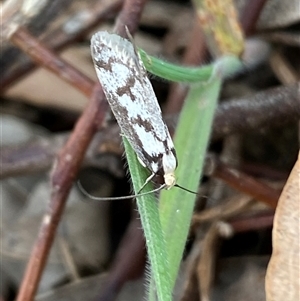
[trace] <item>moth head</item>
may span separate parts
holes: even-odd
[[[174,172],[170,173],[164,174],[164,180],[166,187],[167,190],[171,188],[176,184],[176,180]]]
[[[163,155],[162,160],[162,166],[164,174],[164,181],[167,189],[169,189],[173,187],[176,183],[176,180],[174,172],[177,166],[177,162],[176,155],[171,151]]]

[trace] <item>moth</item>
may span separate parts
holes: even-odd
[[[165,123],[162,117],[162,113],[152,86],[149,79],[145,68],[133,44],[128,40],[116,35],[104,31],[100,31],[93,35],[91,41],[91,52],[96,72],[108,102],[121,130],[121,134],[126,137],[136,154],[141,165],[149,169],[151,174],[146,181],[143,187],[157,175],[163,176],[164,180],[164,186],[167,190],[176,185],[175,170],[177,166],[177,161],[176,154],[172,139]]]

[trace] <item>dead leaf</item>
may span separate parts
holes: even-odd
[[[273,252],[268,266],[266,278],[266,289],[267,301],[294,301],[299,300],[300,286],[300,267],[299,263],[300,255],[300,201],[300,151],[299,154],[298,159],[287,181],[279,200],[274,219],[274,223],[272,236],[273,244]]]

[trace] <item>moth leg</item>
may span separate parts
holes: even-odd
[[[140,164],[145,168],[147,168],[147,167],[143,161],[137,156],[137,158]]]
[[[141,192],[148,183],[152,180],[155,175],[155,173],[152,173],[146,180],[145,182],[139,190],[137,194],[141,193]]]
[[[155,173],[152,173],[146,180],[145,182],[139,190],[138,193],[139,194],[144,188],[153,178],[155,175]],[[147,168],[147,167],[143,161],[137,156],[137,158],[140,164],[145,168]]]

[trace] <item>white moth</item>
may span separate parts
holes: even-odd
[[[131,42],[117,35],[102,31],[94,34],[91,40],[91,51],[96,72],[112,111],[121,129],[121,134],[125,136],[136,153],[139,161],[142,165],[150,170],[151,174],[144,185],[145,185],[156,175],[163,175],[166,189],[173,187],[176,183],[174,172],[177,166],[177,159],[173,143],[170,134],[166,125],[162,118],[162,113],[156,97],[144,66],[135,49]]]

